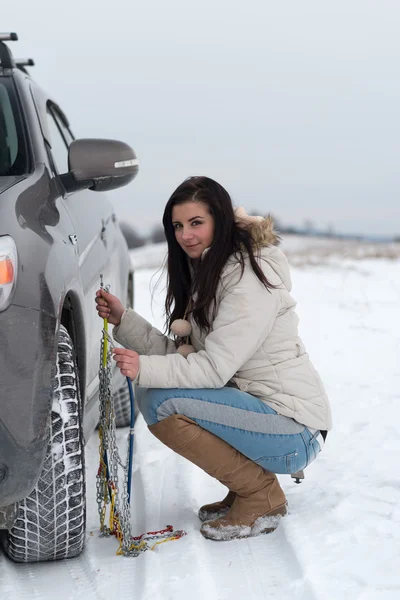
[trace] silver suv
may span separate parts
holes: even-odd
[[[16,34],[0,34],[0,500],[0,526],[3,546],[9,557],[20,563],[74,557],[82,551],[85,537],[85,490],[84,445],[98,423],[99,362],[101,327],[94,306],[95,291],[99,286],[101,273],[113,293],[133,305],[133,276],[126,243],[108,194],[104,194],[133,180],[139,168],[135,152],[124,142],[101,139],[75,139],[62,108],[32,80],[26,69],[27,62],[15,60],[6,41],[17,40]],[[119,424],[128,423],[128,400],[121,375],[116,395]]]

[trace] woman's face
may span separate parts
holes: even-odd
[[[207,205],[201,202],[188,201],[186,203],[175,205],[172,210],[172,222],[175,232],[176,239],[178,243],[191,259],[199,258],[205,249],[211,246],[214,235],[214,219],[208,211]]]

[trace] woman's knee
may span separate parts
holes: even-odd
[[[173,403],[167,401],[171,400],[164,389],[143,388],[137,387],[137,401],[139,409],[142,414],[144,419],[148,425],[152,425],[169,416],[175,413],[173,409]]]
[[[148,388],[136,387],[136,400],[138,408],[147,424],[150,425],[154,424],[158,421],[156,408],[153,406],[151,390]]]

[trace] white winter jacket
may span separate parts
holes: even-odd
[[[294,310],[296,303],[290,294],[291,284],[288,262],[281,250],[272,244],[278,242],[268,218],[261,223],[251,223],[252,232],[261,250],[261,267],[269,282],[278,285],[278,289],[267,290],[252,270],[249,259],[245,258],[245,269],[241,279],[241,265],[233,256],[228,260],[222,272],[216,296],[216,315],[209,334],[202,333],[194,321],[190,320],[192,330],[190,341],[196,351],[185,358],[177,353],[174,341],[161,333],[133,310],[129,309],[124,313],[119,326],[114,328],[113,336],[121,345],[134,350],[140,354],[140,371],[136,383],[141,386],[153,388],[218,388],[228,385],[232,385],[259,398],[280,414],[293,418],[300,423],[315,429],[327,430],[331,429],[331,414],[329,402],[321,380],[313,366],[298,333],[298,318]]]

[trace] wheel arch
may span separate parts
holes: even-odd
[[[60,322],[67,330],[73,342],[78,371],[80,392],[82,405],[82,410],[84,412],[86,395],[86,380],[87,376],[86,369],[87,344],[84,317],[83,309],[80,302],[79,298],[75,292],[69,291],[65,296],[61,314]]]

